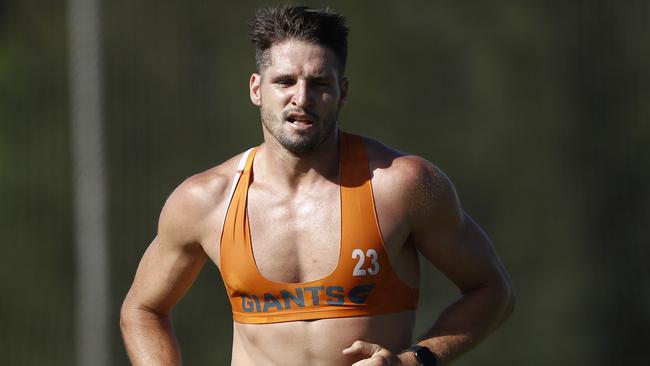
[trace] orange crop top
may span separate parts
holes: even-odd
[[[385,250],[376,215],[365,145],[361,137],[340,132],[340,188],[341,210],[341,239],[338,265],[332,273],[319,280],[297,283],[282,283],[269,280],[263,277],[256,266],[253,254],[247,210],[247,196],[255,150],[251,149],[243,157],[233,184],[230,203],[226,215],[222,234],[220,251],[221,273],[231,304],[234,321],[245,323],[269,323],[382,314],[416,309],[418,298],[418,290],[409,286],[399,279],[392,268]]]

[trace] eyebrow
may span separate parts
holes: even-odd
[[[305,78],[309,81],[330,81],[335,79],[334,75],[321,74],[319,75],[308,76]],[[271,77],[271,80],[294,79],[296,79],[296,76],[290,73],[283,73]]]

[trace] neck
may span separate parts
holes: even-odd
[[[313,151],[300,155],[295,155],[282,146],[271,136],[264,131],[265,142],[258,150],[255,160],[254,172],[256,177],[263,181],[285,185],[290,189],[297,189],[301,186],[314,184],[326,180],[337,182],[339,173],[338,128]]]

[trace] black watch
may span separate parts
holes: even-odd
[[[426,347],[418,345],[414,345],[409,348],[405,351],[413,352],[420,365],[421,366],[437,366],[437,359],[435,355]]]

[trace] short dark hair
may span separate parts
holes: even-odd
[[[305,6],[285,6],[259,8],[250,23],[250,39],[255,44],[256,50],[255,57],[257,72],[261,71],[270,64],[269,50],[272,46],[292,39],[305,41],[329,48],[337,57],[340,76],[344,75],[347,57],[347,36],[349,31],[346,25],[346,20],[344,16],[336,13],[329,9],[312,9]]]

